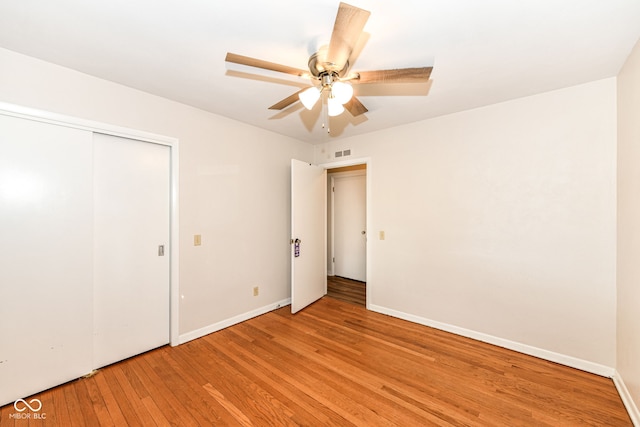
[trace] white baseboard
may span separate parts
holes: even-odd
[[[384,307],[372,305],[368,309],[387,315],[420,324],[451,333],[491,344],[550,361],[605,377],[612,378],[615,372],[614,368],[602,365],[576,358],[505,339],[463,328],[405,313]]]
[[[182,344],[187,342],[204,336],[250,319],[287,305],[290,305],[292,299],[288,298],[283,300],[282,300],[233,317],[216,323],[179,336],[178,344]]]
[[[616,370],[612,378],[625,407],[635,427],[640,427],[640,412],[622,378],[618,371]]]

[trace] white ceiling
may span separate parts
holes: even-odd
[[[426,66],[434,66],[430,85],[357,85],[356,94],[370,112],[355,119],[347,112],[331,121],[331,138],[322,130],[320,108],[308,112],[298,102],[280,113],[266,108],[309,84],[305,79],[224,62],[226,51],[305,69],[309,55],[330,38],[339,2],[335,0],[180,0],[0,0],[0,47],[42,59],[301,140],[313,143],[359,134],[616,75],[640,35],[640,0],[351,0],[346,2],[372,12],[351,67],[353,71]]]

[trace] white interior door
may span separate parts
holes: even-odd
[[[95,133],[94,141],[94,367],[98,368],[168,343],[170,326],[170,256],[169,243],[170,217],[170,147]]]
[[[292,209],[291,222],[292,229],[291,234],[292,241],[299,241],[299,251],[297,256],[294,242],[291,246],[291,312],[295,313],[325,295],[327,286],[326,275],[326,170],[320,167],[296,160],[291,160],[291,205]]]
[[[91,132],[24,119],[0,115],[0,406],[79,377],[91,371],[92,258],[91,254],[92,236]]]
[[[335,263],[334,268],[334,275],[364,282],[366,281],[366,175],[362,175],[335,177],[334,182],[333,208],[334,216],[333,220],[334,228],[333,242]]]

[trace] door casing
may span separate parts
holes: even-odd
[[[375,281],[372,272],[372,266],[370,260],[371,256],[372,236],[372,227],[371,223],[372,219],[372,200],[371,196],[372,192],[372,162],[370,157],[362,157],[347,160],[335,161],[319,164],[318,166],[328,169],[364,164],[366,167],[366,227],[368,237],[366,241],[366,276],[367,280],[366,303],[366,308],[370,309]]]

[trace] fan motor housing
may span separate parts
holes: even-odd
[[[343,78],[349,68],[349,62],[347,61],[342,69],[337,69],[336,65],[330,62],[322,61],[320,57],[320,52],[317,52],[310,56],[308,63],[309,70],[313,76],[320,78],[324,74],[336,75]]]

